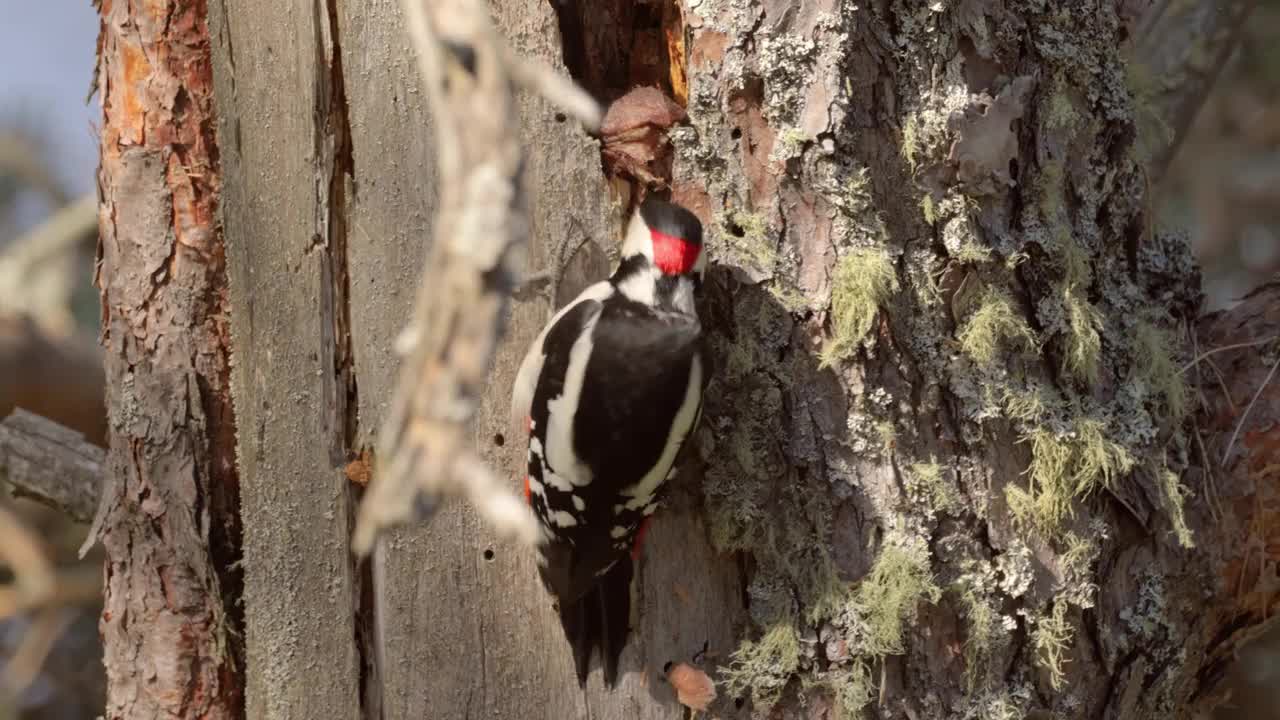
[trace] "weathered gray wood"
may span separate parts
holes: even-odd
[[[236,408],[242,490],[247,658],[246,715],[253,719],[358,717],[360,672],[353,620],[353,575],[350,567],[347,534],[350,505],[342,466],[344,417],[335,417],[340,386],[335,330],[345,302],[334,279],[343,261],[338,228],[329,224],[334,174],[343,172],[335,153],[340,137],[332,62],[335,39],[328,8],[320,2],[229,0],[210,4],[224,189],[223,201],[235,360],[232,381]]]
[[[339,25],[355,177],[348,205],[351,334],[359,385],[359,446],[372,446],[394,382],[398,361],[390,342],[405,328],[419,280],[436,199],[431,158],[431,129],[413,50],[404,29],[399,0],[372,0],[368,2],[340,2]]]
[[[105,450],[87,442],[81,434],[47,419],[18,408],[0,423],[0,480],[11,484],[15,495],[31,498],[62,511],[78,522],[88,523],[93,517],[100,498]]]
[[[604,692],[596,673],[586,694],[579,691],[565,640],[528,550],[492,542],[489,530],[467,509],[453,506],[427,526],[396,532],[379,553],[385,718],[522,718],[526,717],[675,718],[682,712],[660,677],[665,661],[688,659],[706,644],[731,648],[733,614],[722,609],[737,605],[736,567],[732,561],[713,558],[701,526],[686,509],[661,515],[651,534],[651,550],[641,568],[642,591],[637,636],[623,657],[624,678],[615,693]],[[381,418],[397,367],[391,344],[408,317],[435,192],[431,182],[429,128],[406,40],[401,32],[398,2],[344,3],[342,34],[356,173],[350,257],[353,340],[361,402],[360,443],[368,443]],[[528,265],[531,272],[568,259],[572,269],[560,283],[561,301],[607,271],[603,257],[619,242],[621,226],[600,171],[598,144],[572,122],[556,121],[556,111],[538,98],[523,97],[524,140],[532,152],[526,174],[534,222]],[[510,383],[523,352],[549,316],[552,304],[544,298],[516,304],[476,425],[475,443],[489,461],[517,482],[524,452],[507,425]],[[529,0],[497,6],[498,23],[519,51],[560,65],[558,31],[550,6]]]

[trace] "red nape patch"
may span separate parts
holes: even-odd
[[[533,422],[531,416],[526,416],[526,421],[525,425],[527,434],[531,433],[532,427]]]
[[[692,270],[696,263],[702,246],[687,241],[683,239],[656,231],[651,231],[651,237],[653,248],[655,265],[663,272],[670,275],[684,274]]]
[[[523,494],[527,504],[531,505],[531,498],[530,477],[526,476],[523,487]]]
[[[640,556],[643,542],[652,520],[652,516],[648,516],[642,520],[635,537],[631,554],[633,562],[637,560]]]

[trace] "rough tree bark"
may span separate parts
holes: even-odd
[[[1190,359],[1211,349],[1275,336],[1278,287],[1270,286],[1227,315],[1198,319],[1195,267],[1183,240],[1154,228],[1136,118],[1147,111],[1120,54],[1142,3],[1097,1],[1069,10],[1038,0],[923,2],[721,0],[494,3],[495,18],[519,51],[558,63],[606,102],[638,82],[655,83],[686,105],[691,124],[673,131],[672,195],[702,216],[715,261],[705,311],[719,369],[708,395],[699,457],[656,522],[642,567],[639,624],[617,691],[577,690],[567,649],[528,552],[496,543],[462,507],[392,537],[368,572],[346,558],[354,492],[394,379],[393,341],[408,314],[434,197],[424,107],[396,2],[219,0],[210,8],[219,114],[246,537],[247,708],[249,717],[680,717],[661,670],[667,661],[704,661],[721,686],[717,716],[836,717],[1191,717],[1206,707],[1232,650],[1266,623],[1276,599],[1279,381],[1261,389],[1280,349],[1273,341]],[[475,428],[475,445],[514,476],[521,449],[504,437],[510,381],[521,353],[553,308],[606,270],[624,218],[594,141],[539,100],[522,101],[534,226],[529,268],[562,271],[555,296],[517,304]]]
[[[204,0],[139,3],[102,0],[97,80],[103,110],[99,178],[99,267],[108,422],[107,477],[90,541],[100,540],[106,551],[104,610],[100,622],[108,681],[106,718],[234,718],[242,716],[237,502],[234,427],[228,380],[230,346],[222,240],[217,208],[220,181]]]

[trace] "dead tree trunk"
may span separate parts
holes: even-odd
[[[529,553],[494,543],[473,515],[459,507],[393,536],[366,570],[348,560],[348,524],[395,374],[394,340],[411,307],[434,197],[426,114],[397,3],[215,1],[210,7],[223,182],[240,467],[244,491],[248,717],[508,717],[679,718],[680,709],[661,677],[666,662],[704,660],[719,684],[718,716],[839,717],[1190,717],[1207,706],[1231,652],[1267,620],[1280,587],[1275,581],[1279,381],[1263,387],[1277,352],[1274,286],[1225,316],[1199,319],[1194,263],[1181,239],[1153,228],[1145,161],[1172,139],[1141,134],[1158,106],[1121,51],[1138,26],[1128,3],[1097,2],[1069,12],[1032,0],[945,3],[724,0],[493,3],[495,18],[520,51],[558,63],[605,102],[637,83],[657,84],[686,107],[691,123],[673,131],[672,195],[703,218],[715,262],[704,309],[719,367],[707,401],[699,458],[654,526],[641,569],[638,635],[623,657],[620,689],[578,691],[566,647]],[[522,101],[534,224],[529,269],[553,269],[555,297],[517,303],[475,428],[475,445],[514,477],[522,450],[504,437],[509,387],[519,355],[555,307],[605,271],[620,236],[626,181],[605,177],[598,143],[539,100]]]
[[[106,549],[105,598],[101,624],[108,681],[107,718],[242,717],[238,496],[232,407],[228,380],[230,341],[221,226],[217,217],[220,180],[209,45],[203,0],[178,0],[142,4],[102,0],[97,83],[103,109],[99,179],[100,208],[99,285],[102,298],[108,440],[107,477],[93,532]]]

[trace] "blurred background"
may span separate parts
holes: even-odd
[[[97,102],[87,103],[98,27],[96,12],[87,0],[53,0],[47,3],[0,0],[0,181],[0,419],[17,405],[73,428],[95,443],[102,443],[105,429],[100,362],[96,340],[99,311],[92,279],[97,223],[95,196]],[[1186,228],[1203,266],[1208,309],[1221,309],[1280,270],[1280,0],[1264,3],[1249,24],[1248,35],[1206,103],[1157,197],[1163,223]],[[100,609],[91,595],[70,605],[21,612],[5,591],[15,562],[4,553],[17,545],[13,533],[33,542],[58,576],[70,582],[102,564],[100,555],[76,558],[87,529],[39,505],[12,498],[0,487],[0,720],[91,720],[100,714],[105,690],[96,620]],[[1218,720],[1280,720],[1280,632],[1274,632],[1245,651],[1231,678],[1232,701],[1218,715]]]

